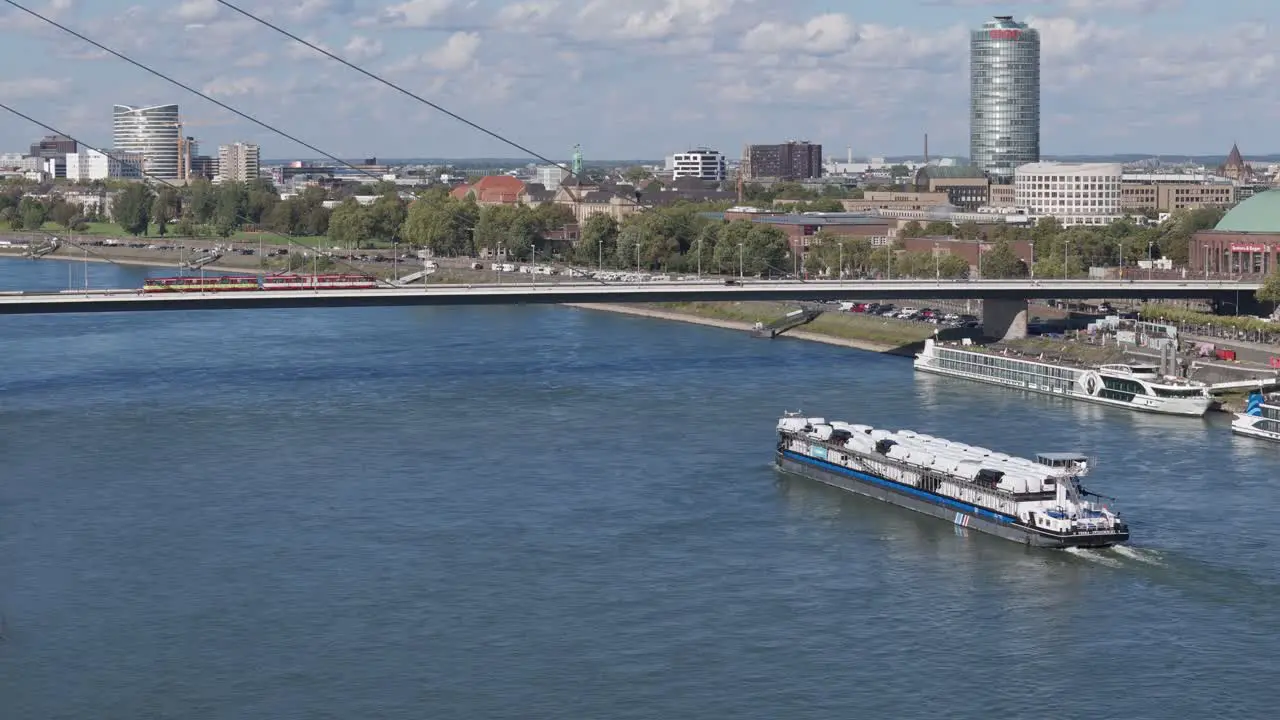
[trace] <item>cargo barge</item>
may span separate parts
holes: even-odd
[[[1107,547],[1128,541],[1129,526],[1103,502],[1111,499],[1085,490],[1079,480],[1092,467],[1088,457],[1075,453],[1040,453],[1033,461],[906,430],[891,432],[870,427],[788,414],[779,420],[776,465],[782,470],[945,520],[958,526],[984,532],[1031,546],[1052,548]]]

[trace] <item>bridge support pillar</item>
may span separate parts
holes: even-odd
[[[982,305],[983,336],[999,340],[1021,339],[1027,337],[1028,313],[1028,304],[1026,300],[984,299]]]

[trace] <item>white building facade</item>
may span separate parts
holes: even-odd
[[[1015,205],[1033,216],[1050,216],[1059,220],[1064,226],[1079,225],[1106,225],[1122,217],[1121,199],[1122,165],[1117,163],[1076,163],[1038,162],[1018,166],[1014,173]]]
[[[727,178],[727,163],[725,157],[718,151],[702,148],[682,153],[678,153],[671,156],[671,168],[674,179],[685,177],[693,177],[701,180],[722,181]]]
[[[216,179],[220,182],[246,182],[257,180],[261,174],[260,154],[259,145],[246,143],[234,143],[229,145],[223,145],[219,146],[218,163],[218,174]]]
[[[103,152],[81,147],[77,153],[66,154],[66,179],[73,181],[88,181],[112,179],[141,179],[143,175],[142,168],[146,158],[140,153],[115,151]]]
[[[535,171],[535,182],[541,184],[545,188],[553,191],[559,188],[561,184],[569,175],[569,171],[562,167],[555,165],[546,165],[544,166],[538,166]]]
[[[117,150],[130,153],[140,153],[144,159],[143,171],[154,178],[173,180],[180,178],[181,133],[178,104],[144,107],[117,105],[113,106],[113,145]]]

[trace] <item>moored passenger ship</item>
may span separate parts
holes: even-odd
[[[1269,399],[1261,392],[1255,391],[1249,395],[1244,413],[1237,414],[1231,426],[1234,433],[1246,436],[1280,442],[1280,397]]]
[[[1039,454],[1035,462],[906,430],[892,432],[859,425],[789,415],[779,420],[776,464],[782,470],[949,521],[955,524],[1037,547],[1106,547],[1129,540],[1129,529],[1114,511],[1087,497],[1102,497],[1084,490],[1078,479],[1090,469],[1088,457],[1073,453]]]
[[[1115,364],[1086,368],[1049,363],[1039,360],[943,345],[930,338],[913,363],[916,370],[1046,394],[1153,413],[1198,417],[1204,415],[1213,406],[1214,400],[1204,385],[1187,382],[1162,382],[1156,366],[1143,364]]]

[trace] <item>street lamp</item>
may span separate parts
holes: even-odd
[[[1149,264],[1148,268],[1149,272],[1149,280],[1153,279],[1153,253],[1154,241],[1149,241],[1149,245],[1148,260]]]
[[[1069,251],[1070,240],[1066,239],[1064,242],[1064,280],[1068,279]]]
[[[939,249],[937,243],[935,243],[934,251],[935,259],[935,281],[940,283],[940,260]]]
[[[636,270],[637,274],[640,273],[640,264],[641,262],[639,241],[637,239],[635,243],[636,257]]]
[[[742,242],[738,243],[740,260],[740,264],[739,280],[744,279],[744,246]]]
[[[838,277],[840,284],[843,284],[844,275],[843,274],[843,241],[838,245],[839,251],[839,272]]]
[[[703,235],[700,233],[697,240],[698,245],[697,254],[697,276],[700,281],[702,278],[702,269],[701,262],[703,250]]]
[[[599,248],[598,267],[598,271],[602,273],[603,265],[603,237],[598,242]]]

